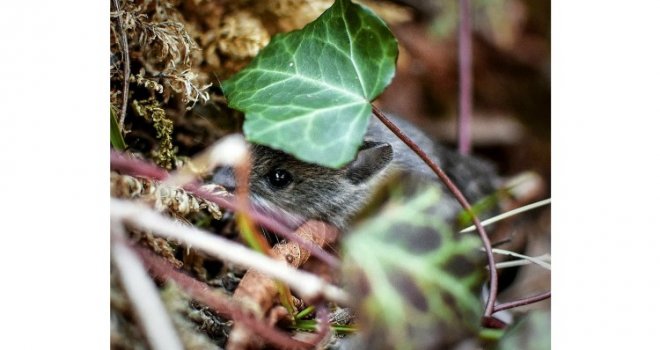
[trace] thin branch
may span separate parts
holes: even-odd
[[[530,304],[550,298],[551,294],[551,290],[547,292],[543,293],[530,297],[498,305],[494,308],[494,312],[497,312],[513,308]]]
[[[143,229],[150,230],[157,235],[176,240],[199,249],[216,258],[259,271],[285,283],[298,292],[301,297],[308,301],[314,301],[322,297],[342,305],[350,305],[351,298],[345,291],[312,274],[301,271],[288,266],[285,262],[273,260],[242,245],[191,226],[183,225],[168,218],[143,205],[128,201],[111,198],[111,218],[129,223]]]
[[[472,94],[472,56],[471,19],[470,0],[460,0],[459,19],[459,36],[458,40],[459,70],[459,108],[458,137],[458,147],[459,153],[466,155],[470,153],[471,143]]]
[[[513,216],[545,205],[550,204],[551,200],[550,198],[535,202],[522,207],[514,209],[490,218],[483,221],[481,223],[484,227],[494,223]],[[475,226],[473,225],[460,231],[460,233],[464,233],[471,232],[475,230]]]
[[[484,317],[491,317],[493,312],[497,291],[498,281],[494,258],[490,241],[481,223],[468,202],[458,188],[431,158],[402,131],[393,123],[377,108],[373,105],[373,113],[400,139],[424,161],[447,187],[454,196],[469,215],[476,227],[484,246],[487,257],[489,269],[490,288],[485,310]]]
[[[153,349],[183,349],[183,346],[154,284],[145,270],[139,258],[126,244],[121,234],[116,230],[123,230],[123,226],[118,223],[114,225],[111,254],[123,286],[141,324],[147,339]]]
[[[316,316],[318,328],[317,336],[312,342],[317,348],[321,348],[319,346],[327,336],[331,328],[329,314],[327,307],[324,305],[320,305],[315,309],[317,309]]]
[[[496,266],[499,269],[507,268],[511,267],[522,266],[532,264],[538,264],[533,260],[535,259],[543,262],[550,263],[550,255],[544,253],[544,255],[533,257],[528,257],[532,259],[525,259],[525,258],[517,260],[507,261],[497,263]]]
[[[122,19],[120,15],[117,15],[117,23],[118,31],[121,37],[121,47],[123,59],[124,77],[122,97],[122,103],[120,117],[118,123],[121,131],[125,133],[124,123],[127,111],[128,100],[129,96],[130,64],[129,47],[126,33],[123,27]],[[118,0],[113,0],[114,5],[118,13],[120,12],[120,9]]]
[[[494,248],[493,253],[504,255],[512,256],[530,261],[548,270],[551,270],[551,265],[548,263],[540,259],[521,254],[514,252],[506,250]]]
[[[110,157],[111,169],[132,175],[145,177],[161,181],[164,181],[168,176],[168,171],[142,160],[136,159],[116,151],[112,150]]]

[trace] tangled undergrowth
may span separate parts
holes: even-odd
[[[239,129],[243,116],[229,108],[219,88],[219,83],[244,68],[276,34],[300,28],[316,18],[334,2],[330,0],[217,1],[203,0],[113,0],[111,4],[110,95],[112,115],[120,130],[127,151],[138,159],[147,159],[164,169],[175,170],[191,164],[191,158],[224,136]],[[179,223],[205,229],[232,240],[237,239],[239,230],[232,214],[195,192],[159,181],[157,177],[133,176],[111,172],[111,193],[113,197],[138,200],[176,219]],[[190,291],[176,284],[158,279],[158,292],[186,349],[213,349],[226,346],[232,328],[248,319],[220,313],[192,297]],[[174,240],[156,236],[147,230],[129,226],[127,232],[132,242],[147,249],[206,285],[228,294],[236,290],[247,271],[237,265],[226,263]],[[117,267],[113,263],[111,283],[111,345],[113,349],[147,349],[149,342],[140,328],[138,317],[128,301],[123,285],[117,276]],[[413,8],[386,1],[364,1],[391,25],[399,25],[403,28],[417,21],[420,16]],[[355,331],[349,326],[354,317],[344,307],[326,311],[325,317],[338,333]],[[547,213],[529,223],[533,230],[548,231]],[[518,33],[511,28],[505,38],[498,36],[493,39],[510,48]],[[328,273],[314,258],[306,268],[321,277]],[[226,194],[222,189],[210,188],[212,192],[221,197]],[[410,62],[410,52],[403,51],[402,62]],[[274,326],[279,320],[273,317],[269,325]],[[327,329],[318,334],[328,335]],[[209,175],[201,171],[200,177]],[[509,239],[515,242],[520,236]]]

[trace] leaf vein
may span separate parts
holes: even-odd
[[[366,87],[362,76],[361,75],[360,71],[357,66],[355,61],[353,51],[354,43],[347,23],[346,16],[342,16],[342,20],[344,23],[345,28],[348,38],[349,42],[349,46],[350,60],[354,70],[360,83],[361,88],[365,98],[369,101],[369,95],[367,95]]]
[[[312,112],[308,113],[301,114],[284,120],[279,121],[263,129],[258,132],[259,135],[266,134],[274,129],[281,129],[284,125],[292,123],[297,121],[303,118],[311,118],[316,116],[322,112],[327,111],[344,108],[365,103],[361,101],[353,102],[340,105],[335,105],[327,107],[314,109]],[[264,119],[261,115],[258,115],[259,118]]]
[[[255,68],[255,71],[261,71],[267,73],[278,74],[287,76],[291,78],[297,78],[302,80],[309,84],[324,87],[328,89],[337,91],[345,95],[349,95],[353,97],[358,101],[363,102],[368,102],[368,98],[366,96],[362,96],[355,93],[347,90],[341,87],[330,84],[325,81],[319,81],[315,80],[303,75],[299,74],[293,74],[286,72],[274,70],[267,69],[262,67],[257,67],[259,68]]]

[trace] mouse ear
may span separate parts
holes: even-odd
[[[390,163],[393,157],[393,151],[391,145],[383,142],[365,141],[358,153],[356,157],[347,167],[346,177],[354,184],[358,184],[364,182],[383,169]]]

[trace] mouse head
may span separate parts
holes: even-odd
[[[289,218],[300,223],[308,219],[319,219],[333,224],[343,230],[348,221],[363,205],[370,195],[373,182],[383,176],[385,168],[391,163],[393,154],[391,145],[381,142],[365,141],[354,160],[340,169],[333,169],[301,161],[283,152],[259,145],[251,145],[251,151],[253,167],[249,177],[251,201],[258,208],[267,211],[279,208],[291,213]],[[213,181],[230,189],[236,186],[233,174],[228,168],[221,168],[214,176]]]

